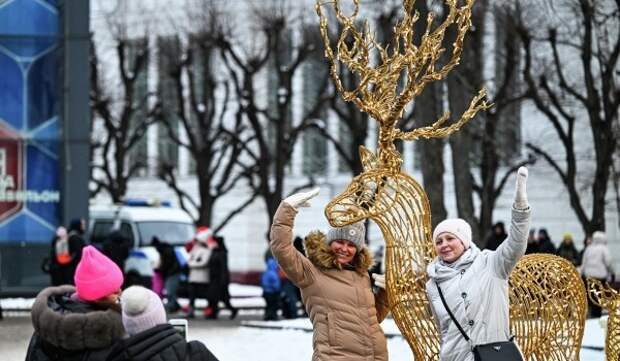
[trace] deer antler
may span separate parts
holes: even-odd
[[[352,0],[354,10],[350,16],[344,15],[338,0],[324,1],[319,0],[315,8],[320,19],[320,30],[325,46],[325,55],[330,64],[330,74],[338,91],[342,94],[344,100],[354,102],[358,107],[376,120],[380,126],[379,145],[383,160],[397,154],[393,142],[396,138],[409,140],[421,137],[444,137],[457,130],[479,111],[491,107],[483,100],[486,94],[483,89],[474,99],[460,120],[449,127],[441,128],[450,115],[446,114],[433,125],[406,133],[394,128],[401,117],[407,104],[420,94],[429,83],[443,79],[459,63],[465,36],[471,25],[471,11],[475,0],[463,0],[464,4],[459,7],[456,0],[445,0],[448,11],[443,22],[433,29],[435,16],[432,12],[428,14],[425,31],[421,36],[419,45],[414,44],[414,26],[420,16],[419,12],[414,10],[415,0],[403,0],[404,16],[395,26],[393,36],[389,44],[384,47],[376,41],[369,28],[368,21],[364,22],[363,29],[359,30],[356,21],[359,10],[359,0]],[[341,33],[336,43],[336,55],[332,49],[328,28],[328,22],[322,8],[327,4],[332,4],[335,12],[335,16],[342,26]],[[443,66],[435,68],[445,50],[442,44],[448,27],[454,24],[457,30],[451,56]],[[339,71],[341,64],[359,79],[359,84],[353,89],[345,89],[340,78]],[[391,159],[390,164],[401,164]]]
[[[416,140],[420,138],[439,138],[446,137],[458,130],[466,123],[474,117],[478,111],[490,108],[494,104],[488,104],[484,99],[486,96],[486,88],[479,91],[477,96],[473,98],[468,108],[461,117],[460,120],[446,127],[442,127],[444,123],[450,118],[450,112],[445,112],[436,122],[429,126],[418,128],[408,132],[404,132],[401,130],[397,130],[394,134],[394,139],[409,140]]]

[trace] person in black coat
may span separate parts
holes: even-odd
[[[129,256],[130,251],[132,246],[130,240],[126,237],[117,229],[115,229],[107,236],[102,245],[102,252],[111,259],[114,263],[118,265],[121,270],[124,270],[124,266],[125,262]]]
[[[121,296],[122,312],[122,321],[129,337],[115,344],[107,358],[107,361],[131,361],[135,360],[146,361],[219,361],[208,349],[205,345],[198,341],[187,342],[182,335],[166,322],[166,314],[162,303],[157,294],[141,286],[133,286],[126,289]]]
[[[228,266],[228,251],[224,241],[224,237],[217,236],[212,239],[214,243],[210,244],[212,251],[208,265],[210,277],[208,296],[209,311],[206,311],[206,318],[216,319],[219,312],[219,301],[222,301],[231,312],[230,319],[234,319],[239,311],[231,305],[230,300],[229,286],[230,282],[230,272]]]
[[[485,248],[489,250],[495,251],[503,241],[507,238],[507,234],[505,230],[504,222],[497,222],[492,228],[492,233],[487,238]]]
[[[156,270],[161,273],[164,280],[164,286],[166,293],[167,302],[166,309],[170,313],[178,311],[181,307],[177,301],[177,292],[179,285],[182,269],[173,246],[165,242],[161,241],[156,237],[153,237],[152,242],[152,246],[156,248],[160,256],[160,262],[159,266]]]
[[[546,229],[545,228],[541,228],[538,232],[538,236],[539,248],[538,252],[543,253],[556,254],[556,248],[552,242],[550,237]]]
[[[572,234],[568,233],[563,234],[563,239],[560,245],[557,250],[557,255],[571,262],[574,266],[578,266],[580,261],[579,253],[574,244]]]
[[[46,288],[38,294],[32,307],[31,315],[34,332],[27,350],[26,361],[104,361],[113,345],[125,335],[118,300],[123,279],[121,270],[110,260],[93,247],[89,246],[84,249],[82,261],[78,265],[75,275],[75,286],[67,285]]]
[[[85,245],[83,238],[82,224],[80,219],[72,220],[70,231],[61,226],[57,228],[56,233],[51,243],[49,256],[44,262],[44,271],[49,272],[51,279],[52,286],[68,285],[74,285],[73,277],[77,266],[81,258],[82,250]]]

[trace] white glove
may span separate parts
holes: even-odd
[[[375,285],[383,289],[385,289],[385,275],[383,274],[372,273],[372,277],[374,280]]]
[[[527,209],[530,206],[527,199],[526,186],[528,176],[528,172],[527,168],[522,166],[518,170],[517,175],[515,195],[514,202],[514,208],[521,210]]]
[[[307,192],[297,193],[290,196],[284,199],[283,202],[287,204],[296,209],[300,207],[310,207],[311,205],[310,200],[319,194],[320,188],[317,187]]]

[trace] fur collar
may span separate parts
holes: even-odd
[[[53,345],[71,351],[75,350],[94,349],[109,347],[125,334],[120,313],[110,309],[103,311],[89,309],[89,304],[75,305],[79,300],[68,299],[75,291],[75,287],[68,285],[54,287],[49,287],[41,291],[37,296],[32,307],[31,315],[34,328],[41,338]],[[60,299],[60,303],[51,301],[52,296],[55,299]],[[72,312],[71,308],[75,310],[80,309],[80,311]],[[72,307],[64,307],[72,303]]]
[[[323,270],[332,269],[342,270],[344,268],[337,260],[336,256],[325,242],[325,234],[320,231],[313,231],[307,235],[304,241],[304,247],[307,257],[314,265]],[[356,272],[362,275],[367,273],[368,269],[373,265],[374,261],[367,247],[364,247],[357,252],[352,262]]]

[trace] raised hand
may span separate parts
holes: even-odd
[[[311,205],[310,200],[319,194],[320,188],[318,187],[307,192],[303,192],[294,194],[284,199],[283,202],[288,204],[297,210],[299,207],[310,207]]]
[[[517,209],[528,209],[529,205],[527,198],[526,186],[528,175],[528,169],[522,166],[518,170],[517,175],[515,195],[514,202],[514,207]]]

